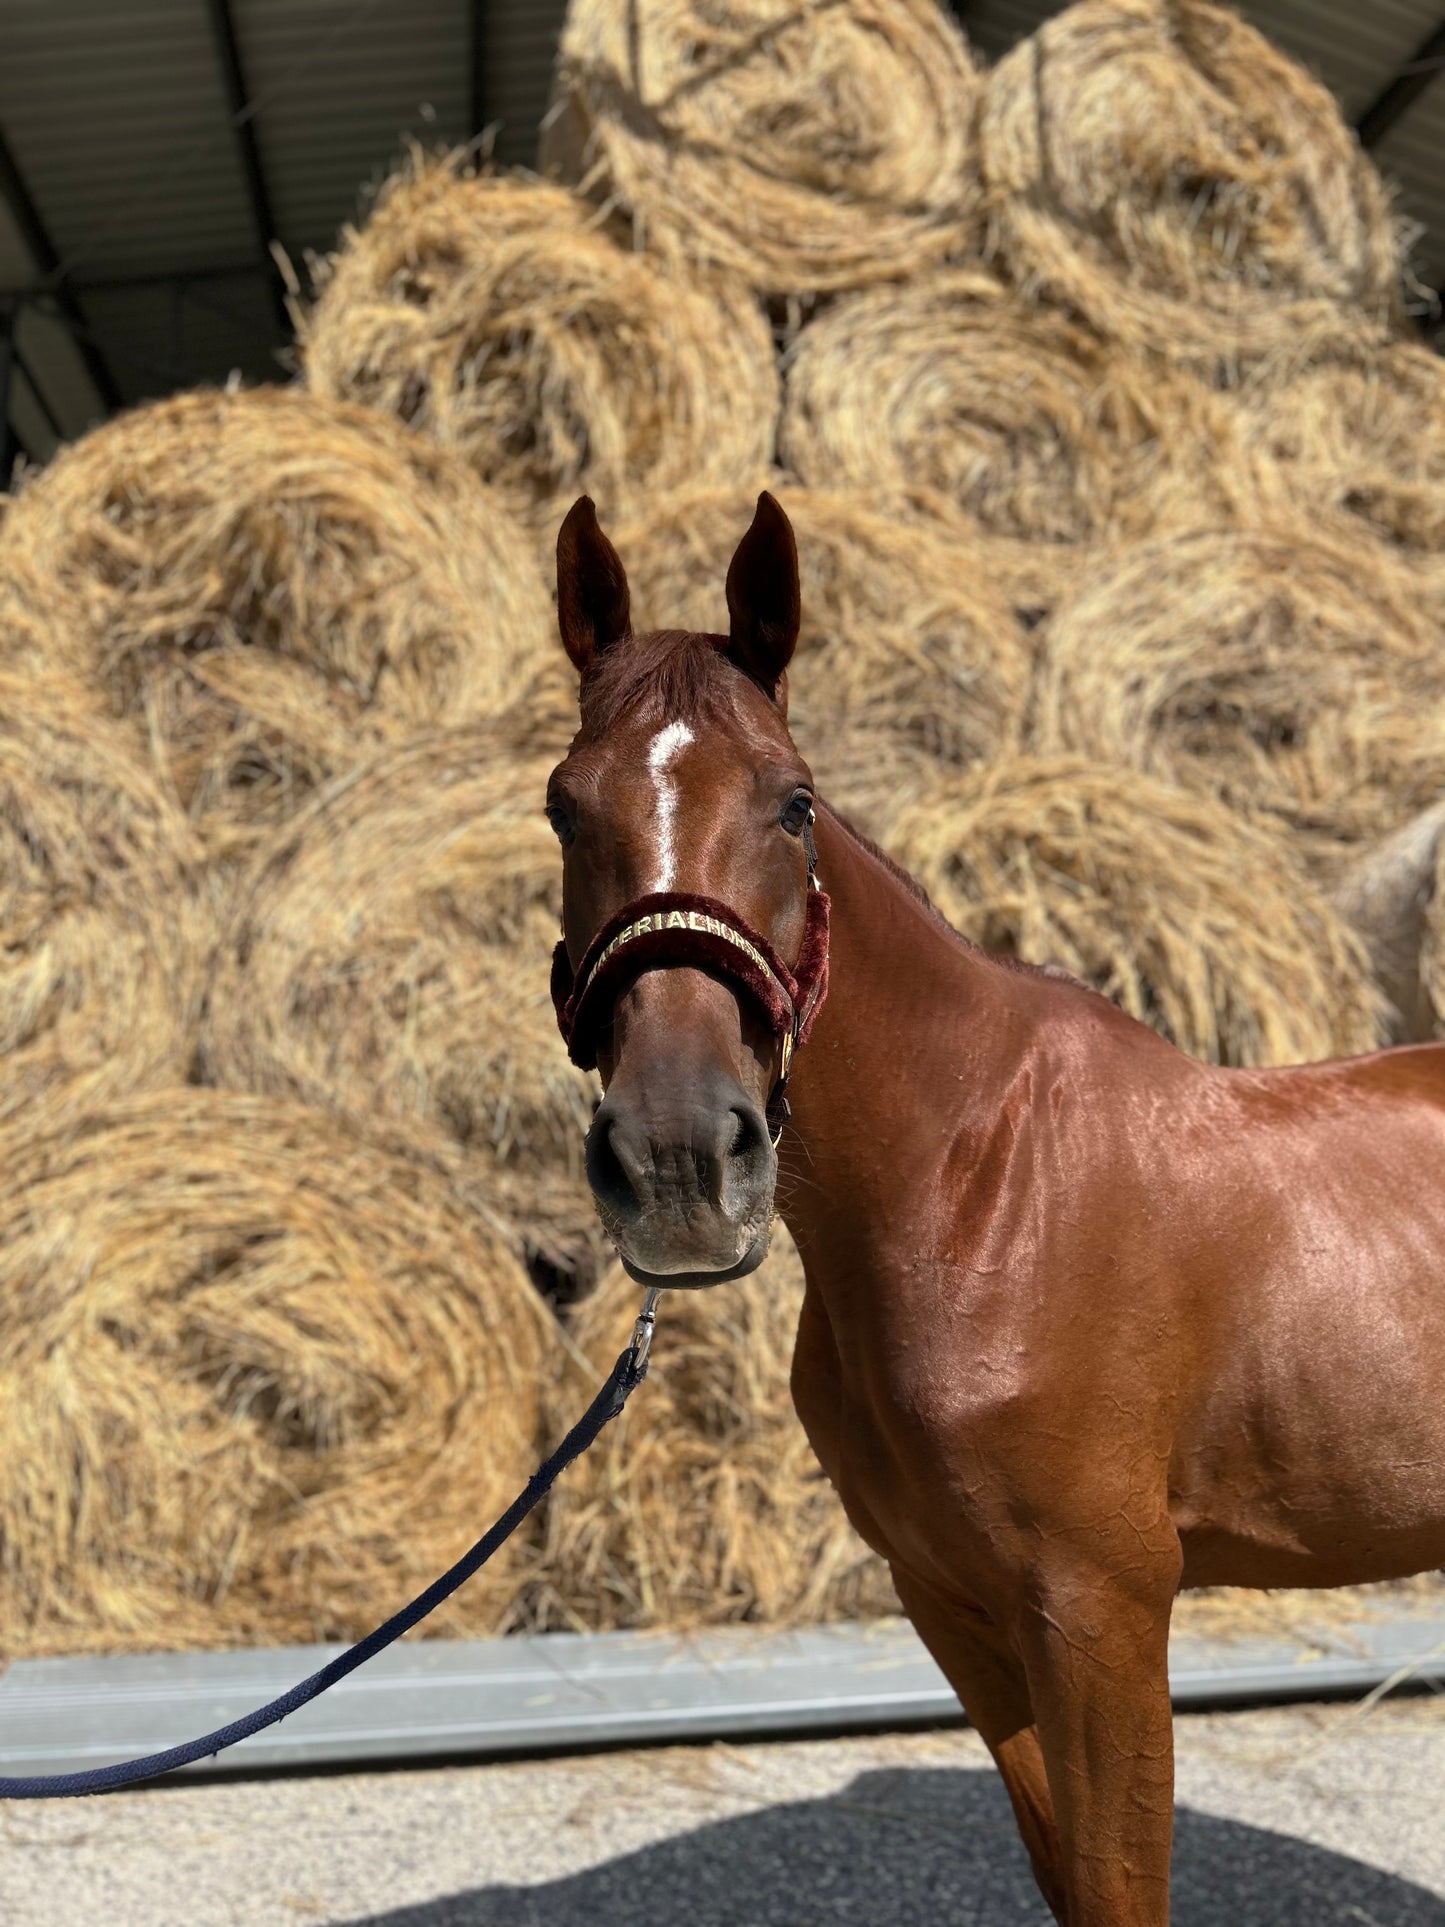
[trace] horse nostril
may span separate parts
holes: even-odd
[[[585,1142],[585,1162],[589,1182],[600,1203],[622,1218],[634,1218],[639,1214],[641,1206],[636,1184],[613,1138],[619,1122],[604,1104],[596,1113]]]
[[[648,1110],[629,1097],[619,1102],[614,1091],[597,1110],[586,1140],[586,1171],[593,1192],[611,1231],[633,1234],[643,1219],[694,1218],[703,1209],[725,1223],[740,1223],[756,1213],[759,1192],[771,1181],[772,1155],[764,1115],[734,1084],[722,1092],[696,1091],[687,1106]]]
[[[727,1153],[734,1160],[749,1162],[769,1148],[771,1142],[762,1112],[754,1105],[748,1104],[744,1107],[735,1106],[731,1114],[735,1122],[732,1142]]]
[[[745,1101],[730,1106],[721,1120],[717,1141],[718,1155],[710,1173],[709,1192],[715,1204],[730,1215],[746,1209],[758,1183],[764,1179],[771,1154],[770,1141],[762,1113],[751,1103]]]

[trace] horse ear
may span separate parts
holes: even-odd
[[[752,523],[733,556],[725,584],[730,621],[729,656],[775,699],[799,636],[801,605],[796,541],[789,519],[772,494],[761,492]]]
[[[557,579],[559,630],[566,652],[579,673],[585,673],[592,661],[631,633],[629,588],[622,562],[600,527],[592,498],[583,495],[575,502],[561,525],[557,543]]]

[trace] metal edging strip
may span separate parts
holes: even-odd
[[[604,1745],[812,1735],[961,1721],[957,1699],[905,1621],[781,1631],[732,1627],[685,1637],[656,1633],[552,1634],[477,1641],[413,1641],[397,1647],[273,1730],[193,1770],[256,1774],[291,1767],[381,1764],[449,1757],[485,1758]],[[156,1749],[234,1717],[319,1665],[338,1647],[295,1647],[244,1651],[16,1661],[0,1677],[0,1775],[63,1772]],[[1361,1693],[1397,1679],[1445,1685],[1445,1609],[1403,1606],[1279,1638],[1213,1641],[1186,1634],[1171,1647],[1171,1692],[1178,1709]]]

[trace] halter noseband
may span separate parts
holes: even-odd
[[[782,1043],[781,1071],[767,1102],[767,1122],[775,1145],[789,1113],[785,1092],[795,1051],[806,1042],[828,986],[829,899],[817,882],[811,813],[804,833],[809,883],[803,944],[796,964],[790,968],[765,937],[719,900],[686,892],[656,892],[630,902],[608,919],[592,939],[576,971],[572,972],[564,942],[559,942],[553,955],[551,991],[560,1029],[572,1061],[583,1069],[596,1068],[598,1039],[625,984],[648,969],[667,966],[697,966],[731,980],[750,992]]]

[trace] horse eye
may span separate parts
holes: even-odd
[[[796,837],[801,835],[813,812],[813,797],[806,791],[800,790],[795,792],[784,809],[780,819],[781,827],[789,834]]]
[[[574,826],[569,812],[560,803],[548,803],[546,810],[547,819],[553,831],[564,845],[571,841],[575,832]]]

